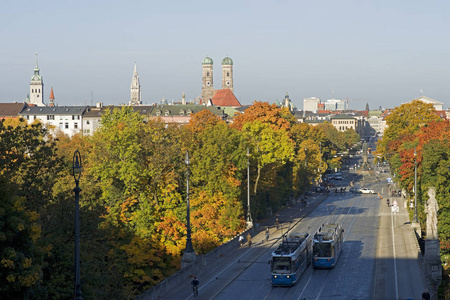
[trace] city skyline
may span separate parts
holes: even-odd
[[[234,61],[234,94],[241,103],[246,106],[256,100],[271,102],[282,101],[286,91],[297,109],[303,108],[303,98],[318,97],[323,101],[334,98],[356,100],[348,102],[350,109],[364,109],[367,102],[372,110],[380,106],[391,108],[424,95],[444,103],[444,108],[448,107],[450,92],[446,88],[449,67],[448,56],[450,45],[446,36],[450,21],[446,17],[450,4],[443,1],[394,1],[323,1],[319,4],[300,1],[252,1],[230,1],[226,4],[197,1],[140,2],[129,5],[117,1],[92,3],[86,0],[75,3],[30,2],[25,10],[22,4],[13,2],[0,5],[0,31],[6,42],[0,51],[0,79],[3,84],[0,102],[24,101],[29,91],[37,51],[40,72],[45,84],[44,100],[48,105],[51,86],[58,105],[81,105],[99,102],[116,105],[130,102],[130,89],[135,61],[142,90],[142,104],[158,103],[163,99],[180,101],[183,91],[189,101],[201,96],[202,78],[202,60],[207,56],[214,60],[214,89],[220,88],[221,60],[228,56]]]

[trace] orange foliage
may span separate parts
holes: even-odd
[[[264,123],[270,124],[275,128],[283,128],[289,131],[291,126],[291,122],[295,122],[295,119],[288,120],[290,113],[284,109],[278,108],[276,104],[270,104],[266,102],[255,101],[253,105],[247,108],[244,113],[239,115],[234,118],[234,121],[231,125],[231,127],[242,131],[242,128],[245,123],[252,122],[258,120]]]
[[[191,118],[187,127],[188,127],[190,131],[197,134],[204,131],[206,129],[214,126],[219,123],[225,123],[220,117],[214,114],[210,111],[206,109],[203,109],[203,110],[197,113],[192,115]]]

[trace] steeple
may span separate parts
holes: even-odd
[[[137,71],[136,62],[135,63],[134,70],[132,78],[131,89],[131,96],[130,105],[138,105],[142,104],[141,95],[141,88]]]
[[[36,65],[34,71],[34,75],[38,75],[39,77],[39,73],[38,60],[38,55],[36,52]]]
[[[54,105],[54,101],[55,99],[53,89],[51,86],[51,91],[49,99],[49,106],[53,107]]]
[[[44,102],[44,85],[42,75],[41,77],[39,73],[40,71],[38,65],[38,57],[36,52],[36,65],[34,69],[34,73],[32,77],[31,76],[30,89],[30,98],[28,103],[33,104],[39,106],[45,106]]]

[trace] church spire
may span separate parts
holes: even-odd
[[[39,75],[38,59],[38,55],[36,52],[36,65],[34,70],[34,74],[37,75]]]
[[[51,90],[49,100],[49,106],[53,107],[54,105],[54,101],[55,99],[53,89],[51,86]]]
[[[134,70],[132,78],[131,89],[131,96],[130,105],[138,105],[142,104],[141,97],[141,88],[137,71],[136,62],[135,63]]]

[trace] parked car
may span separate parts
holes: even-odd
[[[361,188],[360,190],[359,188],[359,193],[366,194],[374,194],[375,192],[374,190],[366,188]]]
[[[360,192],[360,188],[356,187],[351,187],[349,190],[350,193],[359,193]]]

